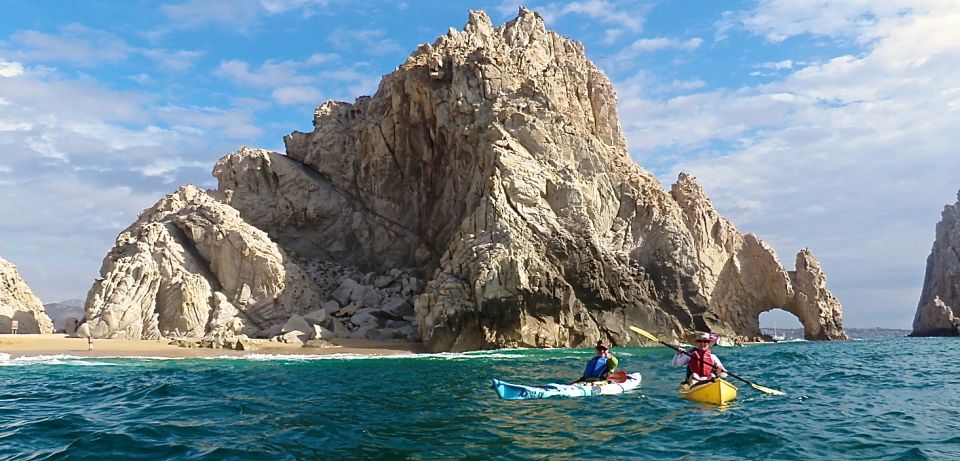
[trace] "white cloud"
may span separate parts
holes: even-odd
[[[239,60],[232,60],[221,63],[215,73],[218,76],[232,80],[240,84],[257,87],[277,87],[283,85],[300,85],[312,83],[312,78],[299,73],[300,64],[292,61],[275,62],[267,61],[262,64],[259,69],[251,70],[249,63]]]
[[[694,38],[682,41],[670,38],[655,38],[651,39],[638,39],[629,46],[629,50],[638,53],[648,53],[666,49],[678,49],[688,51],[696,49],[702,44],[703,40],[699,38]]]
[[[182,72],[190,69],[198,59],[205,55],[205,52],[199,51],[178,50],[173,51],[158,49],[143,50],[143,54],[148,57],[157,61],[162,68],[180,72]]]
[[[622,10],[610,2],[603,0],[589,0],[585,1],[577,1],[566,3],[561,10],[561,15],[575,14],[579,14],[608,23],[618,24],[636,33],[642,31],[644,22],[644,16],[639,12],[630,13]]]
[[[273,98],[281,105],[305,104],[316,105],[322,103],[322,93],[316,88],[309,86],[285,86],[274,89],[272,93]]]
[[[598,22],[620,26],[634,33],[640,33],[643,29],[646,14],[650,11],[651,5],[629,5],[633,2],[613,2],[606,0],[579,0],[570,2],[550,3],[539,6],[532,5],[528,3],[527,6],[541,14],[547,23],[551,24],[566,16],[583,16]],[[502,13],[516,13],[520,3],[505,1],[497,9]]]
[[[220,77],[232,80],[240,84],[253,87],[270,89],[270,96],[280,105],[308,104],[315,105],[321,103],[322,93],[315,85],[317,78],[301,74],[298,69],[305,66],[316,65],[329,60],[335,59],[335,55],[323,55],[315,54],[309,58],[305,64],[291,61],[275,62],[267,61],[258,68],[252,71],[248,63],[236,60],[223,62],[214,73]],[[331,71],[318,73],[322,75]]]
[[[160,11],[179,28],[188,28],[211,24],[221,23],[244,28],[254,23],[266,11],[258,0],[191,0],[178,4],[168,4],[160,7]]]
[[[0,60],[0,77],[9,78],[18,76],[23,74],[24,70],[22,65],[17,62],[9,62]]]
[[[129,77],[129,79],[139,84],[144,85],[152,83],[153,79],[148,75],[143,73],[140,73]]]
[[[339,59],[338,55],[334,53],[315,53],[308,58],[306,62],[307,66],[311,66],[323,64]]]
[[[791,69],[795,66],[792,60],[783,60],[776,62],[767,62],[758,64],[754,66],[755,68],[770,69],[776,70]]]
[[[763,0],[757,8],[740,19],[744,28],[754,33],[765,36],[771,42],[780,42],[790,37],[802,34],[807,34],[849,38],[862,43],[873,39],[879,22],[893,20],[899,17],[908,17],[928,13],[939,5],[947,6],[947,3],[939,0],[916,0],[906,4],[901,1],[881,0],[877,1],[863,0],[827,0],[818,2],[814,5],[787,0]]]
[[[618,38],[623,35],[624,30],[620,29],[609,29],[605,31],[604,36],[602,42],[609,45],[615,43]]]
[[[326,0],[260,0],[262,7],[270,14],[279,14],[298,9],[302,9],[310,7],[322,7],[328,5],[330,2]]]
[[[403,52],[403,48],[398,43],[391,39],[385,38],[386,32],[381,29],[355,29],[343,27],[339,27],[332,32],[329,37],[329,41],[337,47],[356,50],[361,50],[372,55],[380,55]]]
[[[264,17],[278,15],[297,10],[301,11],[304,16],[312,16],[315,12],[314,8],[325,7],[331,2],[327,0],[189,0],[183,3],[163,5],[160,9],[161,13],[172,21],[172,26],[178,28],[192,28],[210,24],[220,24],[236,27],[239,31],[244,32],[251,27],[259,25],[259,21]]]
[[[15,46],[10,54],[22,60],[37,61],[59,61],[68,62],[81,66],[92,66],[105,62],[123,60],[135,50],[123,40],[112,33],[92,29],[78,24],[72,24],[62,28],[60,35],[54,35],[32,30],[18,31],[11,36],[11,40]]]

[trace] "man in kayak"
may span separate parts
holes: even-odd
[[[725,369],[719,359],[712,351],[710,347],[716,337],[708,333],[698,333],[696,341],[697,347],[689,351],[690,355],[684,354],[682,350],[678,350],[672,361],[673,366],[679,367],[682,366],[687,366],[687,376],[686,381],[692,386],[706,382],[712,381],[718,377],[725,377],[726,373]]]
[[[610,373],[614,372],[618,366],[618,359],[610,353],[610,340],[602,339],[597,342],[596,348],[597,354],[587,364],[583,376],[574,383],[604,381]]]

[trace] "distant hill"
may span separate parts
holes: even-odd
[[[910,330],[902,329],[894,329],[874,327],[872,328],[845,328],[844,330],[850,338],[870,339],[871,338],[900,336],[901,337],[909,335]],[[776,329],[777,334],[784,336],[787,339],[801,339],[804,337],[802,328],[800,329]],[[775,332],[774,328],[761,328],[761,331],[765,334],[773,336]]]
[[[44,304],[45,313],[50,317],[54,324],[54,330],[57,331],[64,328],[64,320],[68,317],[74,317],[80,320],[84,315],[84,301],[79,299],[70,299],[59,302]]]

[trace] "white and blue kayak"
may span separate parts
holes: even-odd
[[[501,399],[510,400],[541,399],[555,397],[582,397],[602,395],[613,395],[623,393],[634,389],[641,384],[641,373],[627,374],[627,378],[623,383],[613,382],[606,382],[605,384],[589,383],[565,384],[555,383],[533,386],[513,384],[494,379],[491,386],[497,393]]]

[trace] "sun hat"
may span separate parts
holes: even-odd
[[[696,341],[711,341],[714,339],[710,333],[697,333],[696,337]]]

